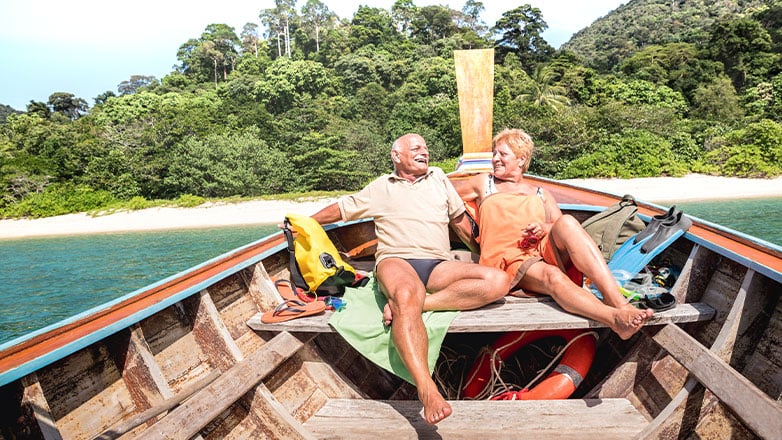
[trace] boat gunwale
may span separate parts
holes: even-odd
[[[200,291],[217,281],[232,275],[278,252],[286,245],[280,231],[248,245],[236,249],[117,299],[4,344],[0,353],[0,387],[7,384],[122,330]]]

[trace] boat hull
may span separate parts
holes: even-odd
[[[370,362],[321,321],[299,319],[275,330],[255,330],[247,322],[280,303],[274,280],[288,277],[288,257],[282,234],[274,234],[114,302],[4,346],[0,354],[0,398],[7,408],[0,422],[0,438],[117,438],[121,437],[178,438],[322,438],[396,436],[470,438],[481,435],[507,436],[525,427],[540,438],[568,438],[573,421],[562,415],[533,430],[535,417],[569,411],[583,419],[583,437],[618,438],[637,436],[648,438],[779,438],[782,353],[780,348],[782,261],[780,250],[695,220],[693,227],[664,252],[661,257],[682,269],[673,291],[682,305],[702,304],[689,319],[675,314],[665,315],[627,342],[593,322],[568,316],[546,298],[516,300],[459,316],[450,329],[436,374],[448,379],[443,389],[456,411],[436,430],[421,424],[416,389],[410,384]],[[466,371],[480,350],[500,334],[503,326],[489,327],[492,319],[502,324],[505,314],[525,330],[561,325],[595,329],[600,337],[593,366],[569,401],[536,403],[469,401],[459,395],[460,368]],[[374,226],[370,220],[326,227],[331,239],[357,269],[370,271],[373,265]],[[582,220],[616,201],[618,197],[541,179],[540,183],[555,194],[564,211]],[[549,310],[557,320],[549,323],[515,319],[524,308]],[[532,416],[492,427],[483,417],[498,411]],[[641,203],[640,212],[647,217],[664,211],[663,207]],[[627,410],[623,422],[611,422],[609,413]],[[724,381],[737,386],[725,389]],[[454,253],[466,254],[455,245]]]

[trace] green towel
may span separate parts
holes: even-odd
[[[345,307],[340,311],[333,314],[329,323],[350,345],[372,362],[411,383],[413,382],[396,349],[391,337],[391,328],[383,325],[383,308],[388,301],[373,278],[366,286],[359,288],[347,288],[344,297]],[[437,312],[425,312],[422,316],[428,335],[429,342],[428,363],[430,374],[434,371],[435,364],[439,356],[440,348],[448,328],[458,311],[439,311]]]

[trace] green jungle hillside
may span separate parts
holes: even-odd
[[[727,1],[633,0],[595,22],[557,50],[540,36],[548,27],[539,9],[525,4],[506,11],[495,24],[482,21],[483,2],[468,0],[460,11],[441,6],[417,7],[412,0],[398,0],[389,10],[361,6],[352,17],[338,17],[320,0],[276,0],[274,8],[260,10],[241,30],[219,23],[209,24],[199,36],[182,36],[175,68],[163,78],[136,74],[97,97],[77,97],[67,91],[53,91],[47,102],[31,101],[23,111],[0,104],[0,217],[35,217],[101,209],[140,208],[167,200],[190,206],[209,198],[252,197],[319,191],[352,191],[391,168],[388,153],[391,142],[404,132],[418,132],[428,140],[433,162],[450,172],[462,151],[453,57],[454,49],[495,48],[495,89],[494,132],[509,126],[527,129],[537,144],[531,173],[555,178],[677,176],[692,172],[747,177],[769,177],[782,175],[782,0]]]

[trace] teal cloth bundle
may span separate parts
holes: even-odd
[[[403,363],[395,347],[391,337],[391,328],[383,325],[383,309],[387,301],[373,277],[365,287],[346,289],[344,296],[345,307],[332,315],[329,323],[349,344],[365,357],[379,366],[413,384],[410,374]],[[428,363],[430,374],[434,371],[435,364],[438,358],[442,342],[452,321],[458,312],[454,311],[440,311],[436,312],[424,312],[422,316],[428,335],[429,342]]]

